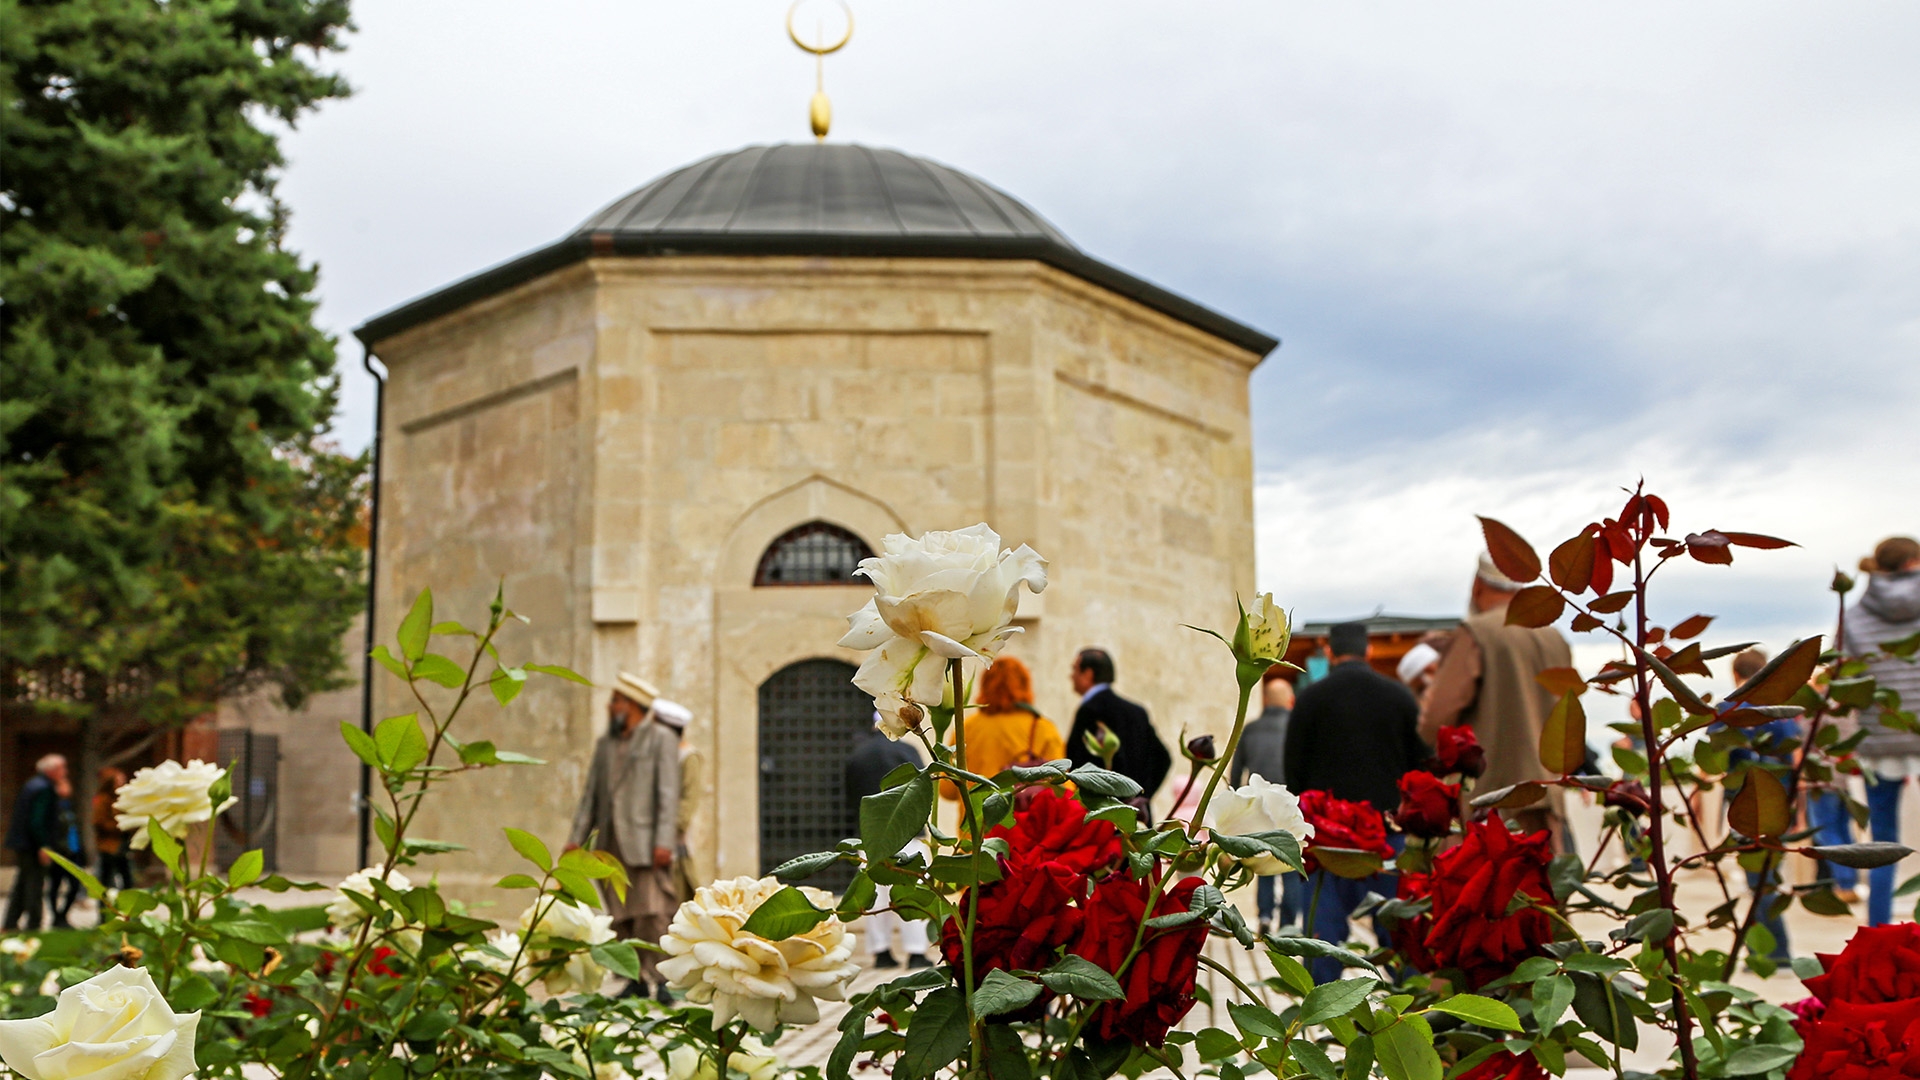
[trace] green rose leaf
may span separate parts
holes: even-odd
[[[904,1076],[916,1078],[928,1077],[955,1061],[968,1047],[970,1040],[969,1020],[960,988],[950,986],[927,994],[909,1022],[903,1053],[899,1059],[899,1066]]]
[[[228,872],[228,882],[230,887],[236,889],[244,887],[259,879],[264,870],[264,855],[262,850],[256,849],[245,852],[236,858]]]
[[[804,854],[788,860],[777,866],[771,871],[771,875],[787,882],[803,880],[816,874],[840,860],[842,856],[839,852],[829,851]]]
[[[1086,764],[1072,770],[1068,775],[1081,790],[1094,794],[1123,799],[1132,798],[1142,793],[1140,786],[1131,779],[1119,773]]]
[[[417,661],[425,654],[432,624],[433,601],[431,589],[422,589],[398,629],[397,640],[406,659]]]
[[[863,847],[870,862],[880,862],[893,857],[926,827],[934,802],[934,783],[926,775],[920,774],[900,785],[862,798],[860,806],[860,832]]]
[[[1430,1027],[1419,1016],[1405,1016],[1375,1036],[1375,1050],[1379,1066],[1390,1080],[1441,1080],[1444,1068],[1434,1047]]]
[[[770,941],[778,941],[806,933],[833,914],[816,908],[798,888],[790,885],[782,888],[755,908],[741,928],[741,932],[753,934]]]
[[[1021,1009],[1033,1002],[1040,994],[1043,986],[1013,976],[1000,969],[990,970],[975,991],[972,1001],[975,1017],[982,1020]]]
[[[1318,985],[1302,1002],[1299,1022],[1305,1025],[1319,1024],[1333,1018],[1345,1015],[1364,1002],[1368,994],[1379,983],[1375,978],[1362,977]]]
[[[414,673],[417,678],[426,679],[448,688],[459,688],[466,682],[467,672],[451,659],[439,654],[426,654],[418,660],[414,667]]]
[[[507,826],[504,832],[514,850],[545,873],[553,868],[552,858],[549,849],[539,838],[528,832]]]
[[[1520,1031],[1521,1027],[1517,1014],[1509,1005],[1495,999],[1473,994],[1459,994],[1433,1004],[1430,1009],[1454,1016],[1480,1026],[1508,1031]]]
[[[1088,1001],[1120,1000],[1125,997],[1124,991],[1112,975],[1085,958],[1069,955],[1038,975],[1040,982],[1057,993],[1070,995]]]

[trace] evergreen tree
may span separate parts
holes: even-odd
[[[267,123],[286,123],[347,88],[316,65],[349,26],[346,0],[0,0],[0,63],[7,91],[0,138],[0,348],[4,361],[0,446],[0,652],[12,708],[27,699],[77,720],[76,806],[89,805],[103,751],[137,728],[172,725],[211,710],[221,696],[271,684],[289,706],[342,681],[341,637],[362,604],[364,459],[343,457],[322,442],[338,394],[333,341],[313,325],[315,269],[282,245],[287,213],[274,194],[279,142]]]

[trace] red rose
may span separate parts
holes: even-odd
[[[1462,842],[1437,855],[1427,876],[1425,896],[1432,898],[1432,923],[1422,943],[1432,965],[1428,970],[1461,969],[1475,987],[1507,974],[1521,961],[1540,952],[1553,939],[1554,925],[1547,913],[1531,906],[1506,914],[1513,897],[1524,894],[1549,907],[1555,903],[1546,870],[1553,853],[1545,830],[1526,836],[1513,835],[1497,816],[1466,826]]]
[[[1433,771],[1441,776],[1457,774],[1478,778],[1484,773],[1486,765],[1484,748],[1479,743],[1472,727],[1467,724],[1439,728],[1436,740],[1436,756]]]
[[[375,947],[365,969],[369,975],[397,977],[400,973],[385,962],[397,955],[396,950],[383,945]]]
[[[1909,922],[1857,929],[1840,954],[1817,954],[1826,973],[1804,980],[1806,988],[1828,1006],[1839,1002],[1874,1003],[1920,998],[1920,926]]]
[[[994,968],[1038,970],[1052,964],[1057,949],[1073,940],[1081,925],[1083,913],[1073,902],[1084,894],[1084,877],[1059,861],[1033,866],[1011,866],[1001,863],[1006,876],[980,890],[973,943],[976,978]],[[957,908],[962,915],[946,920],[941,937],[942,954],[957,969],[964,961],[962,926],[968,900],[963,892]]]
[[[1307,844],[1305,866],[1309,874],[1320,868],[1313,855],[1316,848],[1347,849],[1374,852],[1389,860],[1396,854],[1387,838],[1384,816],[1368,802],[1341,800],[1322,790],[1311,790],[1299,795],[1300,809],[1307,822],[1314,827],[1314,834]]]
[[[1458,814],[1461,785],[1446,783],[1429,772],[1413,771],[1403,775],[1398,783],[1403,801],[1394,816],[1396,824],[1404,832],[1414,836],[1433,838],[1444,837],[1451,833],[1453,820]]]
[[[1083,875],[1117,862],[1122,853],[1122,844],[1114,824],[1105,820],[1088,821],[1086,807],[1075,798],[1051,788],[1040,788],[1028,807],[1018,813],[1013,826],[995,826],[988,836],[1006,838],[1011,850],[1008,862],[1016,866],[1036,866],[1045,862],[1058,862]]]
[[[1916,1046],[1916,1035],[1920,1035],[1920,998],[1884,1003],[1831,1002],[1822,1020],[1794,1023],[1805,1044],[1802,1053],[1787,1074],[1787,1080],[1891,1080],[1902,1077],[1920,1077],[1920,1046]]]
[[[1550,1074],[1531,1054],[1517,1055],[1509,1051],[1501,1050],[1474,1067],[1458,1076],[1454,1080],[1547,1080]]]
[[[1390,934],[1392,947],[1415,969],[1424,972],[1434,971],[1439,967],[1425,948],[1425,939],[1433,924],[1433,917],[1430,911],[1413,917],[1400,920],[1392,926]],[[1397,898],[1412,901],[1431,899],[1430,874],[1403,871],[1398,878]]]
[[[1123,845],[1112,822],[1087,819],[1086,809],[1077,799],[1050,789],[1038,789],[1035,799],[1017,815],[1013,827],[997,826],[988,835],[1007,840],[1009,856],[1000,862],[1003,878],[981,889],[974,936],[974,961],[976,976],[994,968],[1035,969],[1051,965],[1056,950],[1074,940],[1085,914],[1074,902],[1084,901],[1089,875],[1120,860]],[[941,950],[948,962],[957,967],[963,962],[962,917],[948,919],[941,932]],[[962,894],[959,911],[965,912],[966,896]]]
[[[1204,920],[1177,927],[1146,931],[1141,950],[1120,978],[1126,998],[1101,1004],[1094,1018],[1098,1037],[1156,1047],[1193,1006],[1198,959],[1208,934]],[[1148,885],[1119,874],[1097,885],[1088,904],[1083,932],[1074,952],[1112,974],[1117,972],[1127,956],[1146,913]],[[1183,879],[1161,895],[1152,912],[1153,917],[1184,912],[1201,879]]]
[[[256,1018],[264,1018],[272,1009],[272,1003],[270,999],[261,996],[250,989],[243,1000],[242,1006],[245,1010]]]

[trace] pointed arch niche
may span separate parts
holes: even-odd
[[[818,522],[843,530],[878,552],[886,534],[910,531],[901,516],[881,501],[824,476],[815,476],[762,499],[734,522],[714,567],[714,644],[716,720],[714,765],[716,874],[723,877],[761,872],[760,763],[761,687],[777,672],[803,661],[823,659],[857,666],[865,654],[838,647],[849,614],[872,597],[872,586],[860,578],[846,584],[818,584],[799,588],[755,586],[756,571],[771,545],[797,528]]]

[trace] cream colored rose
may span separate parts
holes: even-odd
[[[774,942],[740,930],[755,909],[783,887],[777,879],[741,877],[701,887],[693,899],[681,905],[660,944],[670,956],[659,963],[659,971],[694,1004],[711,1005],[715,1030],[739,1016],[763,1033],[782,1023],[807,1024],[820,1019],[816,999],[842,1000],[859,967],[851,962],[854,941],[838,918],[829,917],[804,934]],[[801,889],[817,907],[831,908],[835,900],[821,890]]]
[[[1217,791],[1208,807],[1207,824],[1210,830],[1229,835],[1245,835],[1276,830],[1286,832],[1303,843],[1314,835],[1314,827],[1306,821],[1301,811],[1298,798],[1283,785],[1271,783],[1254,773],[1246,785],[1238,788],[1224,787]],[[1241,861],[1256,874],[1269,875],[1283,872],[1289,868],[1272,854],[1261,854]]]
[[[523,938],[517,932],[502,929],[489,936],[486,943],[493,951],[481,948],[462,947],[457,951],[460,957],[497,974],[510,977],[515,973],[514,963],[517,956],[524,964],[524,958],[521,954]]]
[[[118,790],[114,807],[117,826],[123,830],[136,830],[131,841],[132,848],[143,849],[149,846],[148,823],[157,822],[170,836],[182,837],[191,825],[207,822],[236,803],[237,799],[229,797],[217,808],[211,804],[209,789],[225,772],[220,767],[195,759],[184,765],[171,760],[137,771],[129,782]]]
[[[1250,659],[1277,662],[1284,659],[1290,645],[1291,629],[1287,613],[1276,604],[1270,592],[1255,596],[1253,604],[1246,612],[1247,638],[1246,644],[1247,654]]]
[[[538,902],[524,911],[519,922],[526,934],[540,933],[590,946],[604,944],[615,939],[611,916],[599,913],[574,901],[562,900],[547,902]],[[609,972],[585,951],[569,953],[565,965],[549,970],[542,981],[549,992],[557,996],[572,993],[593,993],[599,991]],[[561,954],[562,950],[549,950],[532,957],[536,963],[549,960]],[[545,903],[538,925],[532,923],[535,914]]]
[[[744,1073],[748,1080],[775,1080],[779,1071],[779,1058],[752,1034],[741,1039],[740,1047],[728,1058],[729,1072]],[[663,1056],[667,1080],[716,1080],[716,1073],[711,1056],[690,1045],[679,1045],[667,1049]]]
[[[0,954],[11,958],[18,963],[26,963],[40,948],[40,939],[24,937],[0,938]]]
[[[1018,588],[1023,582],[1036,594],[1046,587],[1046,561],[1025,544],[1013,551],[1001,550],[999,536],[984,523],[954,532],[934,531],[915,539],[899,533],[885,537],[883,555],[863,560],[858,571],[875,585],[877,596],[849,618],[850,629],[840,642],[843,647],[872,651],[855,674],[854,684],[874,697],[883,717],[882,730],[895,738],[914,725],[908,706],[924,707],[941,702],[948,659],[976,658],[991,662],[1017,628],[1012,625],[1018,609]]]
[[[115,967],[61,992],[54,1011],[38,1018],[0,1021],[0,1060],[27,1080],[181,1080],[195,1069],[195,1042],[199,1013],[175,1014],[159,992],[146,968]]]
[[[336,886],[336,891],[342,894],[325,908],[331,924],[342,931],[347,931],[358,926],[366,917],[365,910],[345,894],[352,892],[369,899],[377,900],[377,894],[372,884],[373,880],[380,879],[395,890],[403,893],[414,887],[409,878],[397,868],[383,874],[379,867],[367,867],[350,875]],[[406,912],[396,913],[404,919]]]

